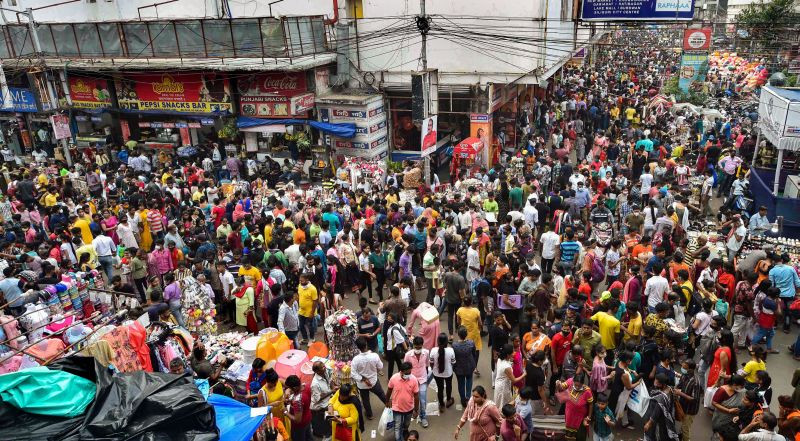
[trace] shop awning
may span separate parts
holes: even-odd
[[[247,129],[271,125],[289,125],[302,124],[309,125],[327,134],[342,138],[354,138],[356,129],[355,124],[349,123],[325,123],[314,120],[294,119],[265,119],[239,116],[237,119],[237,127],[240,129]]]

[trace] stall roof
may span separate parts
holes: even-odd
[[[68,67],[72,70],[88,70],[92,71],[105,70],[110,71],[133,70],[166,69],[210,70],[223,71],[302,71],[329,64],[335,61],[336,57],[335,52],[290,58],[206,58],[198,59],[176,58],[162,59],[150,58],[128,59],[119,58],[113,59],[82,59],[48,58],[44,60],[48,67]],[[27,60],[20,60],[21,64],[14,64],[21,68],[25,68],[40,64],[40,59],[35,58]],[[31,66],[24,66],[27,62]]]
[[[787,88],[771,87],[771,89],[778,95],[784,98],[794,102],[800,102],[800,88]]]

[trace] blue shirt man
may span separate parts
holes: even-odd
[[[769,279],[776,288],[780,289],[780,298],[794,298],[797,291],[800,287],[800,279],[794,269],[786,264],[790,261],[789,255],[785,254],[782,257],[783,262],[778,264],[769,271]]]
[[[0,291],[3,292],[6,302],[8,302],[10,307],[14,307],[14,308],[23,306],[21,301],[22,291],[19,286],[20,279],[12,277],[8,277],[0,281]]]

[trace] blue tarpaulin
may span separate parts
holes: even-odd
[[[325,133],[342,138],[353,138],[355,135],[356,125],[351,123],[326,123],[313,120],[295,119],[265,119],[239,116],[237,119],[237,127],[243,129],[257,127],[267,125],[282,125],[305,124],[309,125]]]
[[[228,397],[217,394],[213,394],[209,396],[208,401],[214,408],[216,416],[216,424],[220,434],[219,441],[247,441],[251,439],[264,419],[265,415],[254,417],[250,416],[251,408],[245,404]]]

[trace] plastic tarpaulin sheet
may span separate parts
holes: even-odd
[[[355,124],[349,123],[326,123],[313,120],[295,119],[265,119],[239,116],[237,119],[237,127],[240,129],[245,129],[268,125],[282,125],[305,124],[315,128],[327,134],[343,138],[354,138],[356,129]]]
[[[0,375],[0,400],[24,411],[35,414],[65,417],[74,417],[83,414],[94,399],[96,391],[95,385],[92,381],[70,373],[51,369],[41,366],[16,372]]]
[[[245,404],[228,397],[216,394],[212,394],[207,401],[214,406],[216,417],[216,423],[220,433],[220,441],[247,441],[251,439],[258,428],[264,420],[265,415],[254,417],[250,416],[251,408]]]
[[[48,366],[52,370],[68,372],[92,381],[96,388],[96,397],[83,416],[68,418],[31,414],[0,401],[0,439],[49,441],[114,440],[149,441],[212,441],[220,438],[215,422],[214,408],[206,402],[189,375],[179,376],[168,374],[139,372],[114,375],[91,357],[72,356],[57,361]]]

